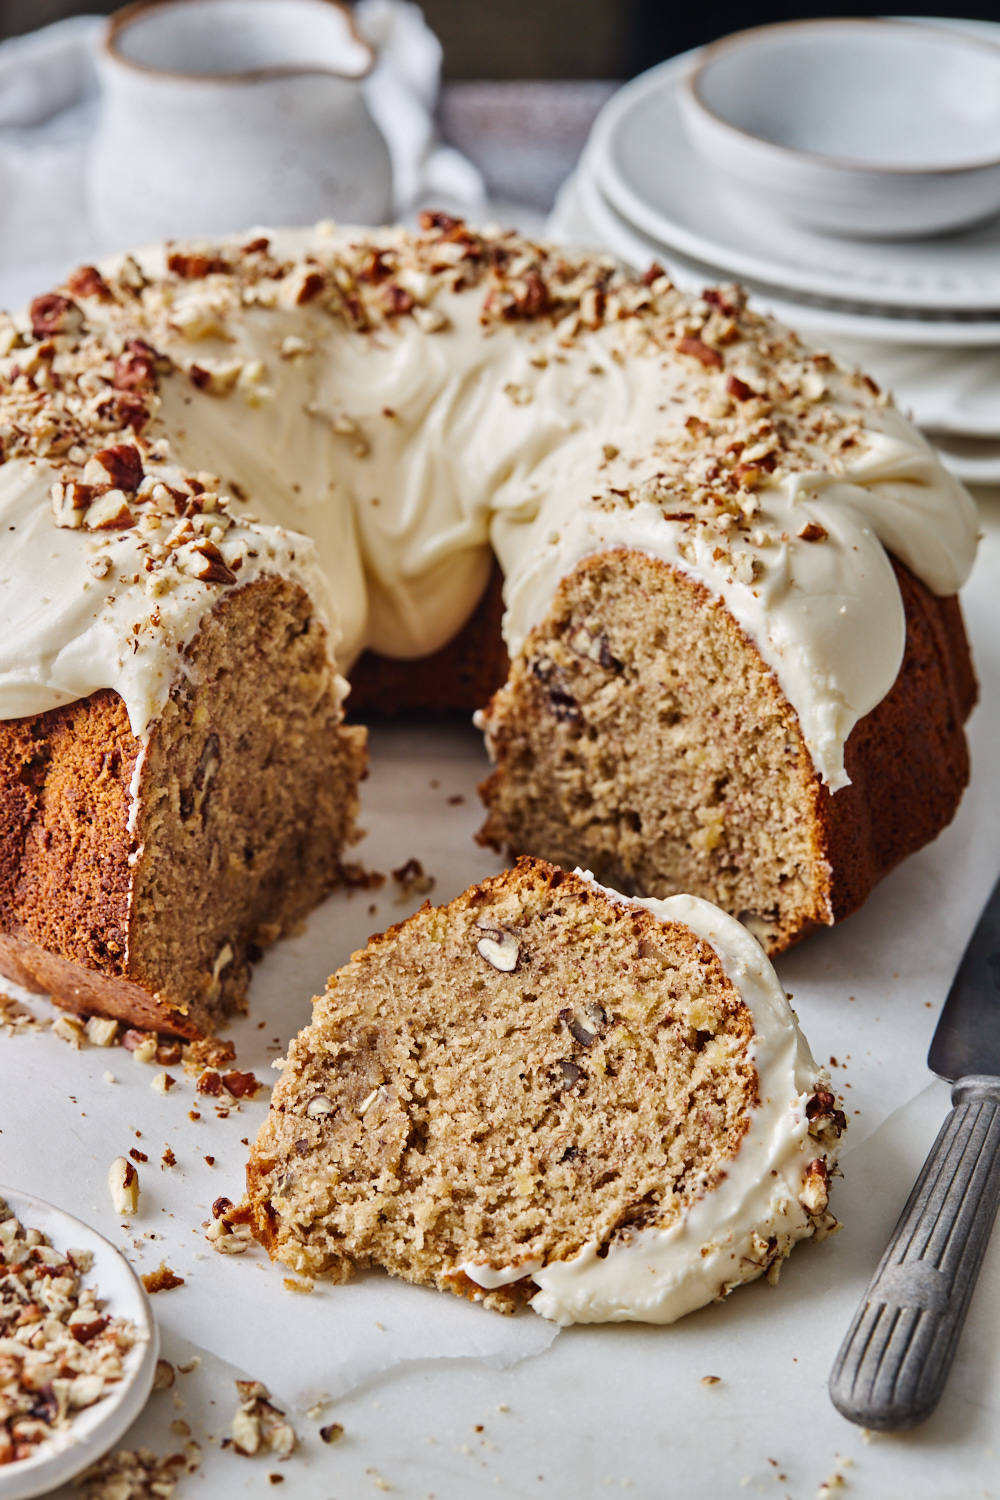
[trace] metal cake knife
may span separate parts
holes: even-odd
[[[841,1347],[830,1378],[829,1392],[837,1409],[850,1420],[875,1430],[899,1430],[914,1426],[930,1416],[944,1388],[1000,1201],[1000,885],[998,881],[978,922],[951,987],[928,1053],[930,1070],[953,1084],[953,1107],[936,1140]]]

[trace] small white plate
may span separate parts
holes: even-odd
[[[0,1196],[24,1226],[44,1232],[57,1250],[86,1249],[93,1253],[93,1266],[84,1281],[97,1289],[110,1314],[131,1319],[139,1331],[138,1341],[124,1358],[124,1377],[108,1396],[80,1412],[69,1426],[42,1444],[33,1457],[0,1467],[0,1500],[30,1500],[73,1478],[112,1447],[142,1411],[151,1391],[159,1349],[158,1332],[145,1290],[129,1264],[114,1246],[83,1222],[53,1206],[17,1190],[0,1186]]]
[[[793,225],[760,204],[752,214],[712,172],[691,145],[682,124],[678,102],[681,81],[697,51],[667,61],[626,85],[609,101],[595,123],[588,153],[602,193],[623,217],[650,237],[694,259],[726,267],[730,275],[755,279],[789,291],[901,309],[980,313],[1000,310],[1000,216],[959,234],[924,240],[873,242],[828,236]],[[1000,26],[990,26],[990,34],[1000,37]]]

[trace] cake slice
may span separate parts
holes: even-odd
[[[452,1290],[505,1312],[521,1301],[560,1323],[629,1320],[666,1323],[779,1265],[797,1239],[827,1234],[837,1224],[827,1209],[829,1179],[845,1119],[809,1051],[773,969],[756,941],[736,920],[699,898],[635,901],[534,858],[523,858],[514,869],[476,885],[445,907],[425,908],[354,955],[316,1002],[313,1022],[293,1043],[247,1169],[254,1232],[272,1255],[297,1271],[343,1281],[357,1268],[379,1266],[400,1278]]]
[[[514,854],[529,852],[569,868],[582,864],[619,889],[645,895],[697,894],[738,917],[773,956],[818,927],[839,922],[863,904],[874,885],[906,856],[934,839],[952,819],[970,774],[964,727],[978,693],[957,598],[937,598],[901,564],[892,564],[906,616],[905,646],[896,680],[884,698],[856,724],[843,749],[847,782],[833,793],[817,771],[800,718],[754,641],[697,579],[637,550],[619,549],[590,556],[560,582],[552,606],[513,659],[510,677],[478,718],[496,767],[480,789],[489,813],[479,841]]]

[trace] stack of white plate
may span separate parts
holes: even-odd
[[[561,242],[601,246],[638,268],[658,259],[681,288],[694,291],[714,282],[740,280],[755,304],[801,332],[802,336],[863,367],[890,390],[926,432],[950,468],[969,482],[1000,484],[1000,217],[955,234],[920,240],[876,241],[840,238],[805,229],[769,212],[764,202],[750,210],[730,193],[689,141],[677,103],[681,81],[697,53],[688,53],[658,66],[620,89],[600,113],[576,172],[563,187],[547,229]],[[970,24],[1000,41],[1000,23]]]

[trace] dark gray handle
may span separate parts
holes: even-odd
[[[959,1080],[952,1092],[953,1109],[938,1135],[840,1350],[830,1378],[830,1397],[843,1416],[870,1429],[891,1431],[912,1427],[929,1417],[942,1393],[996,1215],[1000,1190],[1000,1078],[975,1076]]]

